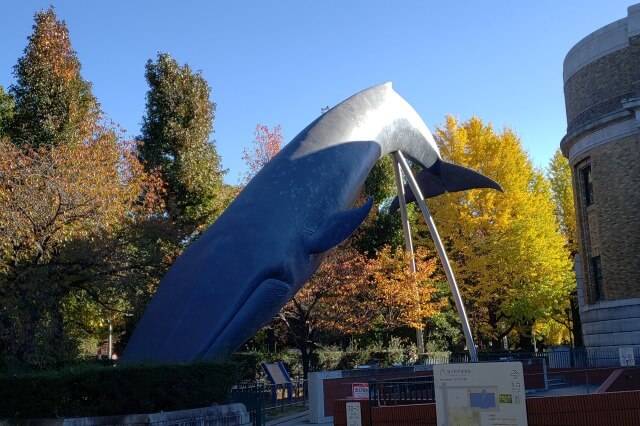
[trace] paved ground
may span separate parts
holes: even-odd
[[[289,426],[306,425],[310,425],[309,420],[309,413],[308,411],[309,410],[297,413],[277,419],[267,422],[266,421],[266,426]],[[331,423],[322,424],[325,425],[333,425],[332,421]]]

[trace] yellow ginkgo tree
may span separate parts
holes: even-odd
[[[445,160],[472,168],[490,177],[502,185],[505,193],[489,190],[477,190],[446,194],[429,200],[428,203],[448,251],[464,299],[474,335],[481,346],[490,343],[493,349],[501,348],[500,340],[515,329],[528,334],[536,320],[546,318],[558,311],[554,308],[567,303],[572,283],[567,249],[556,219],[549,182],[540,171],[535,169],[516,134],[508,128],[499,133],[476,117],[463,123],[448,115],[444,125],[436,130],[435,138]]]

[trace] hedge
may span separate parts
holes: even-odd
[[[0,418],[33,418],[78,417],[149,413],[194,408],[227,402],[230,390],[240,376],[238,364],[232,362],[216,363],[199,363],[179,365],[121,365],[109,367],[89,367],[30,375],[9,377],[0,377]]]
[[[314,352],[312,359],[312,366],[315,371],[332,370],[348,370],[356,368],[359,365],[374,365],[378,367],[389,367],[393,365],[402,364],[405,359],[405,355],[402,349],[367,349],[342,351],[329,349],[325,349]]]

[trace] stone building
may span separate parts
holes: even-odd
[[[564,87],[567,121],[567,133],[561,142],[561,148],[572,168],[580,252],[576,264],[580,310],[585,346],[591,350],[608,350],[617,352],[619,347],[635,347],[637,364],[640,353],[640,3],[628,8],[626,17],[597,30],[580,41],[569,51],[564,62]]]

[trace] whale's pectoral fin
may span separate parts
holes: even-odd
[[[326,251],[336,246],[350,236],[366,218],[373,204],[373,199],[371,196],[365,204],[355,209],[335,213],[326,218],[319,228],[309,235],[306,241],[306,246],[309,252],[313,254]]]
[[[256,333],[261,326],[276,316],[281,308],[292,298],[295,292],[288,283],[272,278],[263,281],[236,314],[223,331],[198,357],[203,358],[213,358],[218,353],[231,353],[238,347],[227,347],[228,342],[233,341],[243,343]]]
[[[502,192],[503,190],[499,184],[491,179],[479,173],[465,167],[442,161],[438,161],[434,166],[423,170],[417,175],[416,180],[424,198],[431,198],[442,194],[446,192],[454,192],[477,188],[491,188]],[[408,184],[405,187],[405,197],[407,203],[415,201],[415,197]],[[389,208],[392,212],[399,208],[399,201],[397,196],[391,204]]]

